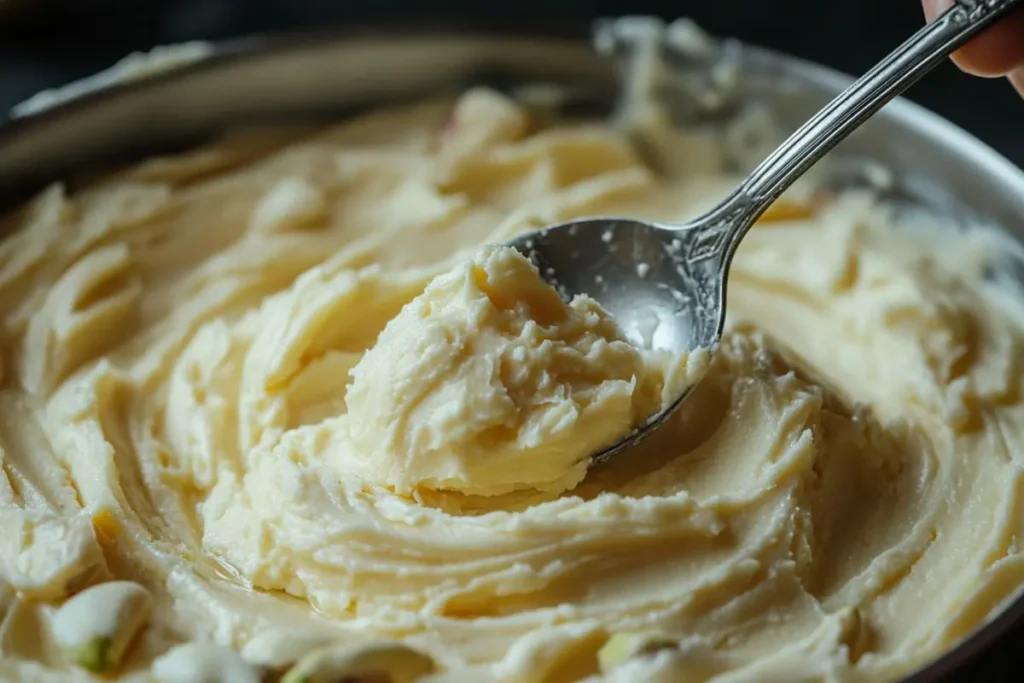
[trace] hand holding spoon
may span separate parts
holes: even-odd
[[[1024,5],[1024,0],[958,0],[944,13],[923,28],[843,92],[792,135],[715,208],[703,216],[685,224],[659,224],[623,218],[587,218],[555,225],[520,237],[508,243],[534,262],[544,279],[567,298],[584,293],[593,297],[616,318],[627,334],[640,335],[651,347],[679,353],[718,346],[724,328],[727,273],[739,243],[760,215],[806,171],[873,114],[1013,7]],[[658,428],[681,404],[690,390],[619,442],[594,455],[591,462],[599,463],[622,453]]]

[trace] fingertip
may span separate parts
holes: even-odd
[[[1024,8],[1014,11],[980,36],[959,50],[954,55],[954,59],[961,68],[969,73],[986,77],[1003,76],[1024,67]]]
[[[1010,74],[1009,73],[1008,79],[1013,86],[1022,97],[1024,97],[1024,68],[1021,68]]]
[[[984,77],[997,77],[1004,76],[1020,68],[1024,68],[1024,8],[1018,8],[978,37],[954,53],[953,60],[961,70],[974,75]],[[922,0],[925,16],[930,22],[952,5],[952,0]]]
[[[932,21],[944,11],[950,7],[952,3],[952,0],[922,0],[923,8],[925,17],[928,22]]]

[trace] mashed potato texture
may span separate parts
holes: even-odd
[[[501,683],[893,681],[947,650],[997,612],[1024,584],[1024,297],[997,277],[1008,245],[984,230],[962,231],[940,217],[900,213],[867,190],[834,191],[809,185],[782,199],[745,239],[731,268],[726,334],[715,351],[672,360],[627,343],[615,321],[587,296],[563,303],[516,252],[493,246],[540,225],[592,214],[684,221],[714,204],[736,182],[714,156],[688,155],[686,169],[652,172],[619,127],[596,122],[544,122],[498,93],[475,89],[458,98],[380,110],[312,134],[241,134],[184,155],[152,159],[72,191],[57,183],[0,222],[0,679],[26,681],[100,681],[63,650],[52,625],[80,623],[57,613],[70,597],[115,579],[145,587],[147,611],[96,622],[128,646],[109,679],[170,683],[181,671],[247,682],[329,666],[339,680],[371,666],[403,683]],[[680,377],[700,380],[680,412],[635,451],[588,471],[586,458],[660,409]]]
[[[445,489],[480,495],[497,495],[527,488],[560,493],[577,485],[585,476],[591,456],[629,432],[661,408],[659,368],[646,368],[641,351],[626,342],[615,324],[596,302],[582,295],[566,305],[523,256],[509,247],[485,248],[476,257],[434,280],[386,326],[375,344],[352,371],[353,382],[347,392],[349,443],[341,445],[342,462],[368,481],[384,483],[407,495],[418,488]]]

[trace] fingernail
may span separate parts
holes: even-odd
[[[923,0],[923,7],[925,16],[928,22],[933,20],[952,5],[953,0]]]
[[[1024,97],[1024,68],[1017,70],[1009,75],[1008,79],[1013,86],[1022,97]]]

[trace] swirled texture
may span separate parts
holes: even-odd
[[[613,443],[663,407],[661,397],[669,367],[661,357],[648,362],[641,350],[628,343],[614,321],[593,299],[580,295],[566,305],[526,258],[510,247],[486,247],[477,256],[436,279],[386,326],[374,345],[352,371],[352,382],[346,394],[347,411],[334,450],[339,458],[338,468],[406,495],[423,488],[489,496],[525,490],[560,493],[577,485],[586,475],[590,455]]]
[[[402,397],[376,396],[375,376],[402,384],[410,365],[374,367],[377,337],[393,319],[397,329],[380,340],[414,355],[415,341],[401,336],[402,309],[436,277],[470,260],[478,248],[543,223],[601,212],[681,220],[709,205],[730,182],[710,161],[695,175],[667,179],[648,171],[621,132],[597,123],[535,127],[520,107],[488,91],[472,91],[459,100],[381,111],[304,138],[241,136],[191,154],[147,162],[71,194],[55,185],[5,222],[10,234],[0,247],[3,383],[0,392],[0,576],[20,591],[4,608],[0,676],[32,680],[86,678],[58,662],[47,625],[54,604],[79,587],[110,576],[139,580],[155,593],[154,619],[125,665],[124,676],[146,678],[151,660],[177,642],[208,638],[237,649],[249,660],[282,667],[315,643],[372,637],[401,639],[436,657],[435,681],[872,681],[893,679],[948,648],[998,609],[1022,582],[1022,299],[989,277],[999,245],[924,217],[915,228],[867,193],[817,194],[782,205],[745,240],[732,269],[727,337],[683,412],[638,452],[595,470],[567,492],[542,486],[472,490],[477,472],[459,465],[456,487],[412,486],[439,476],[425,450],[383,478],[346,465],[336,448],[343,416],[362,415],[364,449],[395,445],[372,431]],[[597,653],[611,633],[653,630],[680,643],[599,671]],[[611,363],[608,382],[633,375]],[[442,374],[454,393],[462,377]]]

